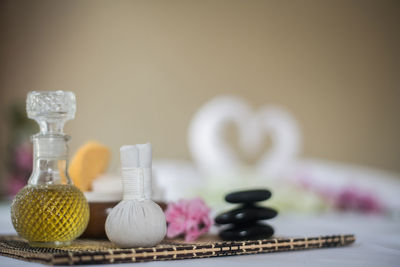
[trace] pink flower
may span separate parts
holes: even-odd
[[[26,179],[23,177],[16,175],[12,176],[8,180],[7,186],[8,194],[11,196],[15,196],[26,184]]]
[[[353,210],[365,213],[382,213],[383,209],[382,205],[375,196],[369,193],[361,191],[353,187],[349,187],[344,189],[337,194],[335,201],[335,205],[338,209],[343,210]]]
[[[317,193],[319,195],[328,203],[332,205],[335,208],[342,211],[354,211],[362,213],[383,213],[386,208],[379,198],[371,192],[365,191],[364,189],[354,186],[348,185],[340,189],[334,189],[326,185],[322,185],[317,183],[313,181],[311,177],[303,176],[299,176],[297,183],[302,189]]]
[[[16,167],[20,170],[25,171],[29,171],[29,173],[32,169],[33,161],[33,153],[32,146],[29,142],[25,142],[20,144],[15,148],[14,154],[15,152],[15,159]]]
[[[200,236],[208,232],[213,222],[210,218],[210,210],[203,200],[199,198],[188,200],[179,200],[178,202],[169,204],[165,213],[168,225],[167,232],[167,237],[172,238],[181,235],[185,235],[185,241],[189,242],[196,240]]]

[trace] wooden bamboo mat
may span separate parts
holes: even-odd
[[[310,237],[302,238],[275,238],[259,240],[239,241],[219,241],[214,237],[209,237],[195,243],[185,243],[178,240],[166,241],[161,244],[154,247],[125,249],[121,249],[116,247],[110,242],[103,240],[95,240],[81,239],[74,241],[69,247],[51,248],[42,248],[32,247],[22,238],[15,236],[0,236],[0,255],[19,259],[32,262],[37,262],[49,265],[70,265],[93,264],[128,263],[164,260],[195,259],[210,257],[228,256],[288,251],[337,247],[350,245],[356,241],[354,235],[333,235],[331,236]]]

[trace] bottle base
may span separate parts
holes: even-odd
[[[32,247],[43,247],[47,248],[62,247],[69,246],[71,243],[71,241],[67,241],[63,242],[59,241],[55,241],[53,242],[29,242],[29,245]]]

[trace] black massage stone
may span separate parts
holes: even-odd
[[[261,207],[256,206],[252,205],[245,205],[240,207],[223,213],[219,215],[214,219],[217,224],[240,224],[262,220],[271,219],[277,215],[277,211],[271,208]]]
[[[226,194],[225,200],[230,203],[248,203],[246,204],[263,201],[268,199],[271,197],[271,193],[269,190],[263,189],[258,189],[260,190],[255,190],[239,191],[231,193],[227,195]]]
[[[238,225],[234,225],[220,232],[219,235],[223,240],[230,240],[234,241],[239,240],[265,239],[270,237],[274,234],[274,229],[270,226],[266,224],[258,223],[250,223],[252,224]]]

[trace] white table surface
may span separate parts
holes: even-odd
[[[254,266],[336,266],[400,266],[400,219],[349,214],[296,215],[292,214],[282,214],[270,221],[276,230],[276,235],[283,236],[311,236],[354,233],[357,239],[356,243],[348,247],[310,250],[303,251],[224,257],[203,259],[140,263],[121,264],[116,266],[144,266],[148,267],[155,266],[199,266],[203,265],[214,266],[225,264],[232,266],[243,266],[243,264],[250,264]],[[0,208],[0,234],[15,234],[10,218],[9,203],[1,203]],[[30,263],[6,257],[0,256],[0,266],[45,266],[37,263]]]

